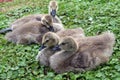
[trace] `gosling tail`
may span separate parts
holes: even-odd
[[[108,31],[103,33],[103,37],[105,41],[108,45],[114,45],[115,43],[115,36],[112,32]]]

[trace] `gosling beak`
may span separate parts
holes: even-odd
[[[53,49],[55,51],[60,51],[62,49],[58,46],[60,45],[56,45]]]
[[[52,10],[51,13],[52,17],[55,17],[56,14],[56,10]]]
[[[46,47],[46,45],[45,47],[43,43],[39,49],[39,51],[40,51]]]
[[[54,30],[53,26],[49,26],[49,31],[55,32],[54,31]]]

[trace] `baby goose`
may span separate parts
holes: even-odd
[[[52,23],[52,17],[49,15],[47,15],[42,18],[45,19],[45,23],[44,21],[42,22],[38,21],[34,21],[24,24],[23,27],[20,27],[13,31],[6,34],[5,38],[9,41],[15,43],[20,44],[24,44],[37,43],[41,43],[42,37],[45,33],[50,31],[54,31],[54,29]]]
[[[47,33],[43,36],[42,43],[40,50],[36,58],[36,60],[40,62],[40,64],[47,66],[49,66],[49,57],[55,53],[56,51],[53,50],[53,47],[58,44],[59,40],[59,38],[56,34],[52,32],[49,32]]]
[[[35,14],[33,15],[29,15],[16,20],[16,21],[13,22],[10,26],[10,28],[5,28],[7,29],[0,30],[0,33],[4,33],[8,31],[11,31],[19,27],[24,27],[20,25],[22,25],[28,23],[32,21],[41,21],[42,20],[42,16],[43,17],[47,14]],[[50,1],[49,6],[49,12],[48,10],[49,13],[52,17],[54,23],[58,23],[63,26],[63,25],[60,19],[56,16],[56,12],[58,9],[58,5],[56,1],[55,0],[51,0],[53,1]]]
[[[58,23],[54,23],[52,18],[51,16],[50,21],[48,17],[44,16],[41,20],[41,21],[44,25],[48,25],[48,27],[51,26],[53,26],[54,30],[54,32],[57,32],[61,30],[65,30],[64,29],[63,25]],[[48,19],[49,21],[50,22],[47,21]]]
[[[62,30],[56,33],[56,34],[52,32],[48,32],[43,36],[41,48],[40,50],[43,50],[39,52],[37,56],[37,60],[41,62],[39,63],[43,63],[41,64],[45,65],[49,63],[49,60],[48,60],[50,56],[53,55],[53,51],[55,54],[55,50],[54,52],[52,48],[54,47],[51,48],[50,45],[55,44],[53,45],[55,46],[59,43],[59,39],[62,38],[64,38],[66,36],[71,36],[76,39],[82,37],[84,37],[84,32],[82,28],[75,28],[77,29],[72,29]],[[51,41],[51,42],[49,45],[48,42],[49,41]],[[45,48],[45,46],[48,46],[48,48]],[[58,41],[56,42],[52,43],[54,42],[53,41]],[[46,39],[48,40],[47,42]],[[51,55],[50,54],[51,52]]]
[[[56,0],[51,0],[48,7],[49,8],[48,12],[50,13],[48,14],[51,14],[53,18],[53,22],[56,23],[58,23],[62,24],[62,21],[60,20],[56,14],[56,13],[58,9],[58,4]]]
[[[50,66],[54,71],[58,73],[62,73],[68,71],[72,70],[71,71],[75,68],[72,68],[72,66],[70,66],[70,61],[67,61],[68,59],[69,58],[76,54],[76,52],[78,48],[77,42],[72,38],[72,37],[69,36],[65,37],[60,41],[58,46],[56,47],[61,49],[61,51],[57,52],[53,55],[50,57]]]
[[[50,65],[53,70],[58,73],[61,73],[69,71],[77,71],[82,72],[86,70],[94,69],[97,66],[110,60],[109,59],[109,58],[112,54],[113,48],[114,42],[115,44],[115,39],[114,34],[109,32],[106,32],[101,35],[90,37],[85,37],[78,40],[79,43],[75,43],[77,42],[72,38],[68,37],[66,37],[59,43],[59,47],[56,48],[61,48],[62,50],[56,53],[50,57]],[[78,45],[78,49],[77,47]],[[77,49],[77,53],[76,51]]]

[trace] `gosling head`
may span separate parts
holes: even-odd
[[[53,26],[53,22],[52,17],[51,15],[44,15],[46,16],[42,17],[41,21],[43,25],[45,25],[49,30],[50,31],[54,32]]]
[[[44,35],[42,39],[42,44],[39,50],[41,50],[47,47],[48,48],[49,48],[53,47],[59,43],[59,36],[56,34],[52,32],[48,32],[45,34]]]
[[[56,16],[56,12],[58,9],[58,4],[55,0],[51,0],[53,1],[50,1],[49,5],[48,8],[49,6],[49,10],[50,16],[51,14],[53,18],[54,17]]]
[[[76,42],[72,37],[68,36],[64,38],[59,42],[59,46],[58,44],[54,49],[55,50],[57,50],[59,47],[61,50],[74,52],[77,51],[78,47],[77,43]]]

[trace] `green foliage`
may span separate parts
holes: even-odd
[[[29,80],[27,79],[34,80],[112,80],[120,80],[120,1],[118,0],[68,0],[58,0],[59,4],[58,16],[59,16],[65,26],[65,28],[71,28],[82,27],[85,31],[86,36],[89,36],[98,34],[108,30],[112,31],[116,36],[116,43],[114,47],[114,50],[113,55],[108,63],[105,64],[97,67],[95,70],[87,71],[83,73],[78,73],[76,74],[71,72],[69,73],[60,74],[56,74],[49,68],[47,72],[47,75],[44,74],[43,66],[39,66],[35,59],[36,54],[37,56],[39,45],[30,45],[26,46],[20,45],[16,45],[12,43],[6,41],[3,34],[0,34],[0,80]],[[35,0],[14,0],[14,2],[2,3],[0,5],[2,9],[6,9],[6,11],[4,11],[0,12],[0,29],[2,29],[9,26],[11,22],[23,16],[25,16],[29,14],[46,13],[47,13],[48,9],[47,7],[49,0],[39,0],[41,1]],[[13,7],[16,6],[17,4],[17,7]]]

